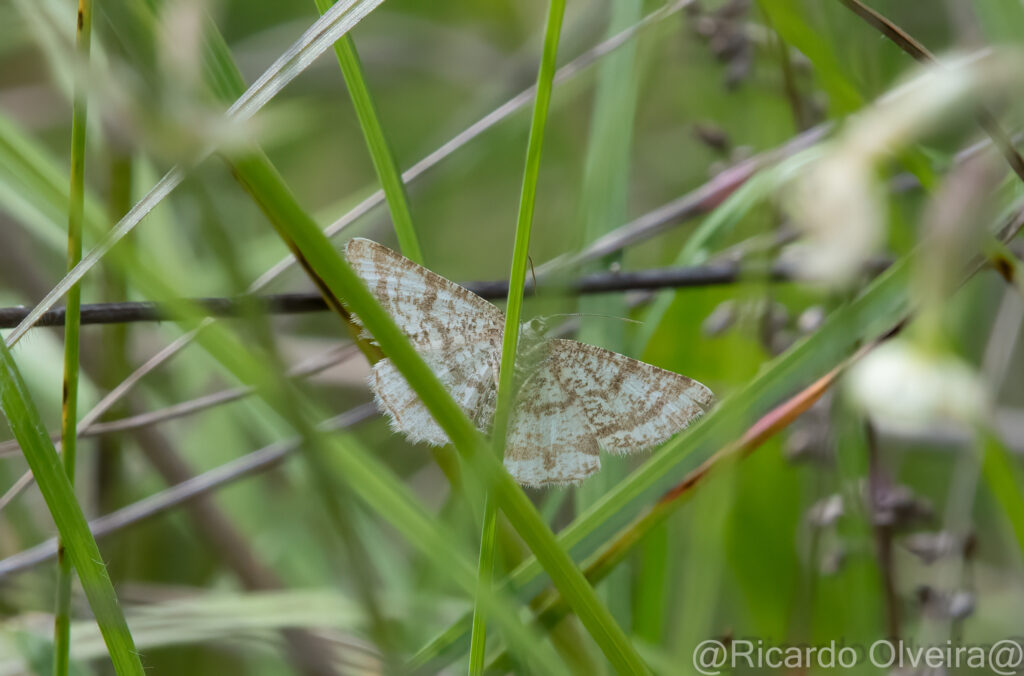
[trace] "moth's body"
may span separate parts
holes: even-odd
[[[506,440],[505,466],[518,482],[534,486],[577,482],[600,469],[600,450],[621,453],[652,448],[683,428],[712,402],[711,391],[696,381],[607,350],[574,341],[546,338],[547,321],[540,319],[522,323],[515,367],[516,398],[513,404]],[[352,239],[345,252],[354,269],[411,340],[417,350],[476,426],[488,434],[493,420],[505,317],[496,307],[462,287],[370,240]],[[390,416],[393,427],[413,441],[444,446],[449,439],[389,359],[375,364],[369,381],[380,408]]]
[[[539,368],[549,353],[550,342],[549,333],[549,322],[547,318],[536,318],[520,324],[519,338],[515,366],[515,389],[518,391],[526,380]]]

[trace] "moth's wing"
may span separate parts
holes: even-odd
[[[389,313],[418,350],[434,350],[491,339],[496,331],[500,341],[504,326],[504,315],[495,306],[464,288],[434,273],[380,244],[363,238],[353,238],[347,243],[345,255],[356,274],[364,281],[374,296]]]
[[[571,340],[556,339],[549,342],[548,354],[541,367],[551,371],[557,381],[582,410],[590,429],[597,438],[602,449],[618,454],[652,448],[676,434],[711,406],[713,395],[709,389],[697,381],[605,349]]]
[[[481,427],[487,427],[491,424],[496,377],[500,356],[500,343],[481,341],[476,343],[422,351],[421,356],[467,415]],[[422,442],[439,446],[449,443],[448,437],[401,374],[389,359],[382,359],[373,366],[369,381],[379,409],[388,415],[392,428],[403,433],[413,442]]]
[[[578,398],[564,388],[546,359],[522,383],[511,414],[505,448],[504,465],[517,482],[530,486],[577,483],[600,469],[599,444],[587,423],[585,413]]]

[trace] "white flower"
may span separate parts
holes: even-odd
[[[806,166],[785,191],[783,203],[804,238],[788,253],[801,276],[839,286],[845,286],[855,279],[866,259],[877,250],[885,237],[887,208],[884,194],[876,173],[899,152],[965,110],[973,110],[980,99],[1003,90],[1019,80],[1021,56],[1015,51],[980,52],[963,58],[952,58],[919,71],[915,78],[898,87],[849,119],[835,139],[825,146],[824,156]]]
[[[874,169],[865,156],[858,154],[832,153],[811,164],[794,184],[788,195],[788,206],[794,222],[806,237],[786,255],[795,263],[800,275],[809,279],[843,285],[853,280],[860,270],[863,263],[879,246],[884,228],[884,202],[873,175]]]
[[[988,409],[988,395],[977,373],[965,363],[951,356],[924,351],[904,340],[890,340],[875,348],[851,369],[848,379],[848,387],[856,402],[875,420],[893,429],[910,432],[939,423],[973,424],[981,419]]]

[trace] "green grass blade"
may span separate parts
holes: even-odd
[[[565,6],[564,0],[552,0],[549,6],[542,57],[537,80],[537,92],[531,122],[515,235],[501,359],[494,428],[494,437],[497,445],[503,445],[513,395],[514,364],[518,345],[520,319],[523,303],[523,289],[527,275],[529,247],[547,116],[550,102],[560,30]]]
[[[805,387],[856,351],[859,346],[889,330],[906,315],[910,304],[908,290],[912,260],[906,257],[877,278],[860,297],[834,312],[817,332],[775,359],[748,385],[723,401],[699,422],[667,443],[627,478],[559,533],[557,542],[567,551],[581,550],[579,556],[585,556],[609,536],[627,525],[646,505],[654,502],[670,488],[683,479],[695,454],[703,458],[735,439],[738,430],[746,429],[781,399]],[[539,591],[538,577],[543,567],[539,561],[532,559],[520,565],[509,577],[509,584],[527,594]],[[425,658],[443,651],[439,641],[421,651]],[[458,632],[449,632],[443,638],[448,642],[458,637]]]
[[[66,247],[66,233],[59,223],[66,221],[69,210],[68,179],[66,171],[54,161],[17,125],[5,115],[0,115],[0,181],[10,188],[9,199],[4,199],[4,206],[11,211],[12,215],[31,225],[32,234],[48,244],[52,244],[55,251]],[[84,223],[90,231],[101,232],[105,218],[102,209],[97,201],[86,194],[84,202]]]
[[[362,66],[354,41],[350,35],[345,35],[335,43],[334,49],[354,106],[362,131],[389,208],[401,251],[405,256],[418,263],[423,264],[423,254],[414,228],[406,190],[396,159],[384,133],[375,104],[364,76]],[[329,0],[315,0],[320,13],[327,11],[333,3]]]
[[[482,674],[485,666],[486,644],[486,625],[487,619],[483,601],[485,594],[492,591],[494,561],[496,545],[497,515],[493,497],[487,495],[485,502],[476,580],[478,589],[474,599],[471,626],[468,673],[474,675]]]
[[[992,431],[983,431],[980,439],[982,447],[982,472],[987,485],[1009,521],[1018,546],[1024,551],[1024,497],[1021,493],[1020,473],[1006,447]]]
[[[74,487],[77,450],[77,432],[79,377],[79,348],[81,287],[77,283],[69,290],[66,301],[66,309],[61,422],[61,440],[64,470],[70,484]],[[67,271],[73,269],[82,258],[82,225],[84,217],[84,181],[86,142],[87,108],[88,99],[82,78],[77,77],[74,86],[72,121],[71,160],[67,238]],[[62,541],[58,541],[58,572],[54,626],[54,675],[66,676],[69,666],[71,589],[73,572]],[[82,67],[89,63],[92,17],[92,0],[80,0],[77,11],[76,52]]]
[[[341,465],[342,475],[356,494],[416,547],[432,566],[471,596],[475,593],[473,569],[467,554],[453,552],[454,539],[450,533],[441,531],[427,516],[431,511],[416,500],[390,471],[350,439],[338,438],[330,443]],[[264,360],[250,355],[248,349],[222,326],[215,324],[208,327],[197,336],[201,346],[244,383],[256,387],[265,400],[273,406],[286,410],[295,406],[282,406],[274,393],[279,391],[279,380]],[[176,300],[175,286],[166,281],[175,275],[158,261],[146,256],[143,250],[131,252],[119,247],[110,252],[109,261],[131,279],[136,288],[145,296],[171,305],[180,316],[189,316],[189,306]],[[546,674],[560,673],[557,656],[541,642],[536,634],[525,629],[515,612],[499,593],[495,593],[488,609],[517,654],[528,660],[532,668]],[[252,158],[257,168],[247,173],[261,176],[261,194],[267,195],[269,204],[287,203],[290,214],[301,213],[293,198],[282,198],[274,191],[287,190],[278,176],[267,175],[273,168]],[[40,164],[32,170],[42,174],[55,164],[53,159],[41,153],[20,155],[23,159],[31,156]],[[319,411],[313,402],[307,401],[300,408],[315,420],[328,417],[326,411]],[[39,182],[38,189],[58,195],[68,187]],[[193,322],[182,320],[184,327],[194,326]],[[82,572],[77,560],[72,557],[72,563]],[[38,194],[32,200],[48,199]],[[54,451],[54,460],[59,470],[59,461]],[[103,613],[94,611],[97,617],[103,618]],[[100,561],[98,553],[91,560]],[[311,219],[308,225],[316,229]],[[66,192],[62,200],[67,203]]]
[[[235,165],[248,163],[245,174],[252,183],[246,186],[251,194],[274,195],[267,200],[272,220],[284,230],[328,288],[358,316],[427,407],[429,411],[473,469],[483,485],[492,487],[501,508],[612,663],[624,671],[642,672],[646,670],[643,662],[564,549],[559,546],[552,533],[523,492],[488,451],[486,442],[384,309],[379,305],[359,278],[335,251],[326,237],[287,195],[273,193],[281,189],[280,179],[253,164],[251,158],[234,159]]]
[[[250,153],[243,157],[232,158],[231,163],[237,176],[250,194],[257,196],[261,207],[283,237],[294,243],[300,254],[304,256],[319,276],[337,297],[344,297],[369,328],[371,320],[366,319],[366,310],[357,309],[350,296],[339,291],[337,270],[324,262],[331,261],[335,266],[342,262],[315,223],[301,208],[279,175],[262,155]],[[459,440],[464,444],[472,444],[471,448],[483,448],[486,442],[455,402],[444,391],[452,410],[447,415],[462,418],[455,424],[462,424]],[[395,505],[381,506],[382,514],[412,513],[408,510],[395,512]],[[410,535],[421,532],[428,522],[418,522],[416,527],[402,531]],[[390,319],[365,290],[366,296],[382,316]],[[493,593],[486,592],[487,608],[494,608]],[[345,264],[345,270],[356,284],[362,284]],[[395,333],[412,349],[405,338],[392,322]],[[436,377],[423,362],[419,360],[431,379]],[[465,580],[474,579],[471,573]],[[439,546],[434,542],[431,547]]]
[[[836,113],[845,114],[858,109],[863,102],[863,98],[846,73],[842,61],[834,49],[831,41],[822,37],[819,27],[811,26],[806,20],[804,3],[799,0],[758,0],[758,5],[769,18],[772,25],[784,41],[792,45],[806,56],[815,66],[816,74],[822,86],[829,93],[830,103]]]
[[[514,377],[524,288],[544,137],[556,64],[557,52],[565,6],[564,0],[551,0],[546,25],[543,51],[537,78],[537,93],[531,120],[515,234],[509,285],[492,440],[496,457],[503,457],[508,420],[514,397]],[[494,566],[496,523],[497,516],[494,501],[489,495],[485,505],[478,569],[478,588],[490,589]],[[479,598],[474,606],[470,652],[470,675],[483,673],[486,644],[486,617]]]
[[[113,664],[118,674],[143,676],[144,672],[98,548],[88,528],[86,520],[56,451],[7,345],[0,345],[0,405],[32,471],[55,523],[69,559],[76,570],[91,609],[106,643]]]

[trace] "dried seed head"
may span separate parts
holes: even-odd
[[[871,509],[873,524],[880,526],[903,528],[918,525],[931,519],[934,515],[934,511],[930,502],[915,495],[908,487],[901,485],[887,485],[871,487],[865,482],[864,491]]]
[[[905,548],[924,562],[929,565],[943,558],[954,556],[966,555],[971,549],[969,543],[973,541],[973,536],[969,535],[965,537],[957,536],[946,531],[940,531],[931,533],[917,533],[909,535],[902,539],[902,543]]]
[[[707,317],[701,325],[702,331],[707,337],[714,337],[722,334],[732,327],[737,319],[737,313],[735,301],[731,300],[726,300],[718,305]]]
[[[807,520],[813,525],[820,528],[834,525],[845,512],[843,499],[840,494],[833,494],[822,499],[815,503],[807,512]]]
[[[927,585],[922,585],[916,591],[917,599],[924,614],[935,619],[946,620],[963,620],[973,614],[976,606],[976,596],[971,592],[961,590],[946,592]]]

